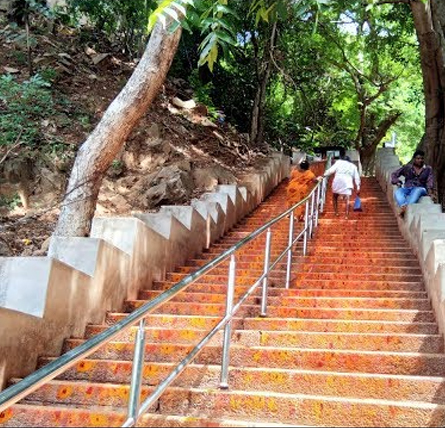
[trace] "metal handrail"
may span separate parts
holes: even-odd
[[[304,236],[304,252],[306,256],[308,236],[318,224],[319,211],[323,211],[325,201],[327,180],[318,183],[307,197],[246,237],[193,273],[188,276],[160,295],[135,310],[122,320],[31,374],[20,382],[0,392],[0,412],[21,400],[74,365],[79,361],[87,357],[139,322],[139,327],[135,342],[135,355],[133,366],[129,408],[129,417],[123,426],[134,426],[137,421],[162,394],[165,390],[196,357],[207,343],[223,328],[225,329],[221,378],[221,388],[227,388],[228,366],[228,350],[230,346],[230,332],[232,320],[243,304],[263,282],[263,297],[261,315],[266,317],[268,280],[270,273],[279,262],[288,254],[289,258],[286,287],[289,288],[289,279],[290,265],[292,258],[292,247]],[[139,403],[142,378],[142,369],[145,339],[145,318],[163,304],[169,301],[201,277],[214,269],[230,257],[230,263],[226,315],[196,347],[183,359],[169,375],[142,404]],[[260,236],[267,231],[266,261],[264,273],[234,307],[233,303],[235,280],[235,253],[247,244]],[[270,264],[271,227],[290,216],[290,238],[289,245],[274,262]],[[305,204],[306,208],[305,226],[302,232],[293,240],[294,210]],[[330,158],[326,164],[330,165]]]

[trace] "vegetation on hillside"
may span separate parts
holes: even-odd
[[[377,148],[397,135],[399,155],[407,162],[416,146],[423,145],[438,175],[439,197],[445,187],[443,182],[445,158],[441,143],[444,132],[441,117],[445,71],[432,69],[441,63],[441,52],[430,47],[440,43],[445,23],[445,11],[438,0],[375,1],[347,0],[256,0],[252,2],[175,0],[134,0],[130,1],[94,0],[67,0],[66,6],[49,9],[43,0],[15,0],[7,18],[8,22],[0,34],[5,43],[22,47],[9,54],[27,70],[18,73],[14,65],[3,64],[0,88],[1,128],[0,167],[7,170],[7,165],[19,158],[32,163],[51,153],[72,161],[78,148],[64,143],[63,122],[90,132],[93,124],[107,115],[106,104],[97,116],[58,93],[57,83],[72,75],[73,57],[71,52],[60,52],[56,68],[46,60],[54,53],[42,51],[42,40],[70,35],[99,69],[105,58],[114,58],[113,72],[118,76],[117,89],[125,87],[126,94],[137,79],[127,80],[132,72],[136,73],[145,59],[152,61],[156,54],[147,50],[147,42],[154,30],[162,44],[175,33],[176,39],[158,58],[168,54],[174,61],[164,66],[155,87],[161,87],[164,74],[188,83],[191,91],[182,93],[183,98],[192,97],[203,106],[205,115],[216,124],[229,124],[247,138],[245,145],[251,150],[262,150],[268,146],[287,150],[298,148],[310,152],[322,146],[340,146],[359,149],[366,172],[372,173],[374,154]],[[87,217],[91,215],[104,174],[113,163],[114,154],[102,162],[95,172],[72,181],[69,193],[78,189],[80,179],[84,199],[90,200],[91,206],[85,216],[81,234],[89,233]],[[115,145],[113,151],[117,156],[127,137],[125,133]],[[140,106],[134,125],[144,116],[148,103]],[[55,116],[58,132],[48,132]],[[90,153],[95,142],[93,132],[88,140]],[[435,30],[424,35],[425,23]],[[154,84],[148,79],[140,88]],[[18,199],[13,195],[9,203],[16,204]],[[29,91],[36,100],[30,103]]]

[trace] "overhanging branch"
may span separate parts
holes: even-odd
[[[393,4],[410,4],[412,0],[383,0],[376,3],[374,4],[376,5]]]

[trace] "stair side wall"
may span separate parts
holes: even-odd
[[[400,231],[419,260],[423,273],[425,285],[434,309],[441,333],[445,335],[445,217],[440,204],[434,203],[430,197],[423,197],[417,204],[408,206],[404,220],[398,216],[398,208],[394,199],[394,193],[398,186],[391,185],[391,173],[397,169],[401,164],[393,148],[383,148],[378,151],[376,157],[376,177],[380,185],[387,195],[388,200],[397,217]]]
[[[289,176],[290,158],[280,153],[273,153],[261,168],[239,181],[238,188],[223,187],[215,189],[210,200],[208,195],[200,199],[191,210],[169,208],[147,217],[146,222],[136,217],[120,218],[94,218],[91,238],[56,238],[52,241],[48,258],[0,258],[0,391],[10,378],[26,376],[35,370],[39,356],[59,355],[66,337],[82,337],[87,325],[102,323],[107,311],[121,311],[125,299],[135,299],[140,289],[150,289],[153,281],[165,279],[167,272],[220,238],[222,231],[227,231],[266,198],[281,181]],[[224,207],[220,201],[227,201]]]

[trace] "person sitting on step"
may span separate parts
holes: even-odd
[[[425,153],[421,150],[417,150],[414,154],[412,162],[408,163],[392,173],[391,180],[392,184],[399,186],[394,195],[394,196],[399,209],[399,216],[404,217],[408,205],[417,203],[421,197],[433,194],[434,182],[433,169],[429,166],[425,165]],[[404,184],[399,180],[402,176],[406,179]]]
[[[307,160],[303,160],[296,169],[293,170],[291,175],[290,182],[287,188],[287,203],[289,209],[308,196],[313,186],[317,181],[315,174],[309,169],[310,165]],[[303,220],[305,213],[305,206],[303,205],[294,210],[294,215],[297,220]]]
[[[338,200],[340,196],[345,199],[346,203],[345,218],[349,218],[349,203],[350,197],[354,188],[354,182],[356,189],[356,194],[360,196],[360,188],[361,182],[358,168],[353,164],[348,156],[343,155],[340,159],[335,162],[333,166],[326,171],[323,176],[319,177],[319,181],[335,173],[335,176],[332,184],[333,200],[335,215],[339,217],[338,208]]]

